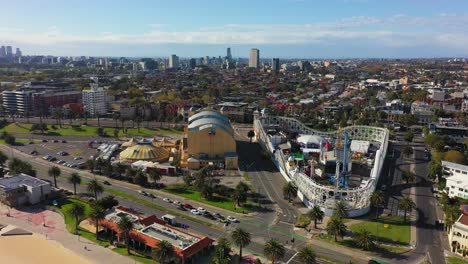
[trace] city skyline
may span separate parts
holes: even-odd
[[[70,5],[54,0],[42,3],[24,0],[3,3],[11,10],[0,17],[0,45],[20,46],[26,55],[164,57],[175,54],[181,57],[225,56],[227,47],[231,47],[233,57],[248,58],[250,48],[261,49],[263,58],[365,58],[378,57],[393,58],[416,57],[468,57],[468,13],[459,10],[468,10],[468,3],[461,1],[448,2],[433,0],[424,4],[420,1],[400,1],[384,2],[372,0],[335,0],[320,4],[316,1],[298,0],[279,0],[265,8],[267,1],[250,2],[202,1],[195,3],[183,3],[183,9],[179,1],[168,2],[160,1],[120,1],[118,5],[105,1],[100,2],[80,1]],[[72,13],[77,14],[76,19],[69,19]]]

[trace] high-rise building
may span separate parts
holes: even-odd
[[[196,67],[197,63],[196,64],[196,59],[195,58],[191,58],[189,62],[190,69],[191,67],[192,69]]]
[[[228,60],[232,60],[231,48],[229,46],[227,49],[227,56],[226,56]]]
[[[249,59],[249,67],[252,68],[258,68],[259,66],[259,53],[260,53],[259,49],[253,48],[250,50]]]
[[[204,64],[207,65],[211,64],[210,63],[210,59],[209,56],[205,56],[204,60]]]
[[[82,102],[85,110],[88,114],[92,116],[103,115],[107,113],[107,91],[102,87],[100,87],[96,84],[91,84],[91,90],[82,90]]]
[[[10,46],[6,46],[6,56],[8,57],[12,57],[13,56],[12,47]]]
[[[16,51],[15,56],[17,57],[21,57],[22,56],[22,52],[21,52],[20,48],[16,48]]]
[[[179,66],[179,59],[177,55],[173,54],[169,57],[169,68],[178,68]]]
[[[0,49],[0,57],[5,57],[6,55],[6,50],[5,46],[1,46]]]
[[[280,68],[280,65],[279,58],[273,58],[272,61],[272,66],[271,66],[273,71],[278,72]]]

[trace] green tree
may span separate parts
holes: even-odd
[[[103,185],[99,183],[97,179],[92,179],[94,180],[89,181],[87,185],[87,191],[93,194],[95,199],[97,200],[99,194],[103,193],[104,189]]]
[[[222,237],[218,239],[217,244],[215,247],[214,257],[214,261],[213,262],[217,264],[227,264],[229,261],[230,254],[232,250],[231,245],[231,243],[224,237]]]
[[[414,138],[414,134],[410,131],[408,131],[405,135],[405,141],[410,142],[412,142]]]
[[[285,255],[286,251],[286,249],[283,244],[274,239],[269,240],[264,246],[264,253],[271,262],[273,264],[274,264],[276,260],[282,259]]]
[[[94,170],[96,166],[96,161],[94,159],[90,159],[86,161],[85,164],[88,169],[89,169],[91,173],[94,173]]]
[[[429,164],[428,173],[429,178],[432,180],[439,179],[443,174],[443,169],[442,165],[440,161],[432,160],[431,160]]]
[[[8,166],[9,169],[11,174],[13,175],[22,173],[35,177],[37,172],[36,172],[30,164],[21,160],[17,158],[12,158],[9,163]]]
[[[69,214],[74,217],[75,221],[75,232],[78,232],[79,219],[84,216],[85,212],[85,209],[83,205],[79,203],[73,203],[70,208],[69,210]]]
[[[297,192],[298,190],[296,186],[290,181],[286,183],[285,183],[283,187],[283,193],[284,197],[286,197],[289,202],[290,202],[297,197]]]
[[[100,206],[105,209],[110,209],[113,207],[118,205],[119,204],[118,200],[116,200],[114,196],[110,195],[108,195],[100,199],[95,201],[94,203],[96,203]]]
[[[162,241],[161,240],[153,250],[153,258],[162,264],[168,263],[172,263],[171,262],[175,255],[175,251],[173,245],[169,242],[165,240]]]
[[[94,223],[96,227],[96,240],[98,240],[98,234],[100,221],[104,219],[106,215],[106,211],[100,204],[95,202],[91,204],[91,208],[90,217],[91,219]]]
[[[0,166],[3,167],[8,159],[8,156],[6,155],[1,151],[0,152]]]
[[[353,240],[355,241],[356,245],[357,245],[362,249],[367,251],[371,250],[375,248],[375,245],[374,238],[370,232],[371,231],[366,230],[362,230],[362,231],[357,232]]]
[[[247,135],[248,139],[249,137],[250,143],[252,143],[253,136],[254,138],[255,136],[255,132],[253,130],[249,130],[248,134]]]
[[[238,263],[241,263],[242,261],[242,249],[250,244],[251,240],[251,238],[250,233],[247,232],[240,228],[238,228],[232,232],[231,237],[235,245],[239,247],[239,259]]]
[[[155,183],[159,182],[161,180],[162,176],[158,168],[152,168],[152,169],[148,171],[148,178],[151,179],[152,182]]]
[[[308,264],[315,264],[316,262],[316,255],[314,251],[310,246],[307,246],[303,248],[298,252],[298,257],[301,261],[301,263]]]
[[[454,150],[450,150],[446,152],[444,156],[444,160],[447,161],[464,165],[468,164],[467,163],[465,156],[461,152]]]
[[[403,148],[403,153],[406,157],[410,157],[411,154],[413,154],[413,150],[411,146],[407,145]]]
[[[385,200],[384,194],[381,190],[377,190],[372,193],[370,198],[371,204],[375,207],[376,211],[376,219],[378,219],[379,212],[379,208],[384,204]]]
[[[340,202],[336,202],[335,207],[334,215],[341,219],[344,218],[348,217],[348,213],[346,208],[347,208],[346,204],[342,201],[338,201]]]
[[[239,182],[234,191],[232,196],[234,201],[236,202],[237,206],[241,206],[241,203],[245,203],[247,200],[247,194],[249,190],[249,186],[242,182]]]
[[[133,223],[127,216],[123,216],[118,223],[118,227],[124,236],[124,238],[128,255],[130,255],[129,238],[129,233],[133,228]]]
[[[48,174],[49,176],[54,178],[54,185],[57,189],[58,188],[57,183],[57,177],[61,174],[61,170],[57,166],[53,166],[48,170]]]
[[[318,221],[322,221],[325,215],[323,211],[321,210],[319,206],[315,205],[312,209],[308,211],[307,215],[311,221],[314,221],[314,228],[317,229],[317,223]]]
[[[342,219],[337,216],[332,216],[328,222],[327,225],[326,230],[329,235],[333,235],[336,243],[337,239],[338,236],[343,237],[345,233],[347,230],[347,228]]]
[[[403,197],[400,201],[398,207],[400,209],[404,211],[404,222],[406,222],[407,213],[412,211],[415,207],[416,206],[412,199],[409,197]]]
[[[405,179],[406,184],[408,184],[411,180],[411,182],[414,181],[415,177],[415,174],[413,172],[409,171],[402,171],[402,172],[401,176],[404,181]]]
[[[73,184],[74,190],[74,195],[76,195],[76,185],[79,184],[77,185],[81,184],[82,178],[81,180],[81,176],[77,173],[72,173],[68,179],[68,182],[72,184]]]

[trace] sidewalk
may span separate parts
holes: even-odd
[[[102,247],[84,238],[72,234],[67,231],[62,216],[54,212],[46,210],[47,211],[26,212],[10,209],[10,213],[11,217],[6,216],[7,210],[2,204],[0,215],[0,223],[3,224],[13,225],[35,233],[47,240],[53,240],[59,243],[66,248],[79,255],[95,263],[110,263],[129,264],[134,263],[134,261],[124,256],[118,254],[107,248]],[[46,227],[43,227],[44,219],[46,223]]]

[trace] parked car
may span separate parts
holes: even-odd
[[[191,212],[192,214],[199,215],[200,214],[198,210],[194,209],[192,209]]]
[[[67,163],[63,160],[59,160],[58,159],[57,164],[62,164]]]
[[[30,151],[29,154],[34,155],[38,155],[38,151],[34,150],[32,151]]]
[[[103,184],[107,185],[111,185],[111,183],[110,182],[106,180],[107,181],[103,181]]]
[[[174,202],[170,199],[168,198],[167,198],[163,198],[163,201],[170,203]]]
[[[174,201],[172,202],[176,205],[182,205],[182,203],[178,201]]]
[[[81,160],[83,158],[80,156],[76,157],[75,156],[74,160]]]
[[[185,207],[187,209],[194,209],[193,206],[189,205],[191,204],[186,203],[182,205],[184,206],[182,207]]]
[[[58,143],[60,141],[56,140],[53,140],[54,143]]]
[[[201,213],[205,213],[206,211],[207,210],[201,207],[198,207],[197,210],[198,211]]]
[[[45,140],[47,139],[43,139],[42,142],[44,142],[44,143],[49,141]]]
[[[44,156],[43,157],[44,160],[48,160],[52,157],[50,155],[46,155]]]
[[[58,159],[52,156],[47,160],[51,162],[52,162],[57,160]]]
[[[235,218],[231,216],[228,216],[226,219],[230,222],[235,223],[239,221]]]
[[[188,210],[184,207],[185,206],[180,205],[179,206],[178,204],[177,209],[184,211]]]
[[[148,195],[145,191],[141,190],[139,190],[138,193],[143,194],[141,195],[147,196]]]
[[[62,143],[67,143],[67,141],[66,140],[62,140]]]
[[[157,198],[156,197],[153,193],[149,193],[149,197],[153,198]]]
[[[218,213],[213,213],[213,216],[219,219],[224,219],[225,217]]]

